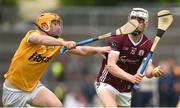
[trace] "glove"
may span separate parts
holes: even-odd
[[[163,69],[159,66],[155,68],[154,68],[152,72],[152,74],[154,77],[158,77],[162,75],[164,73]]]

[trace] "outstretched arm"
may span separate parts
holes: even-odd
[[[76,43],[72,41],[65,41],[62,39],[57,39],[53,37],[46,35],[42,35],[34,34],[32,33],[29,37],[27,41],[30,43],[35,44],[45,45],[52,46],[61,46],[59,45],[65,46],[69,48],[71,48],[75,47]]]
[[[84,46],[77,46],[79,47],[74,48],[76,49],[68,50],[68,54],[69,53],[82,56],[90,56],[98,53],[102,54],[109,53],[109,51],[112,49],[108,46],[104,47],[98,47]]]

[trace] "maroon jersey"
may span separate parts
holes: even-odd
[[[137,71],[144,57],[146,57],[148,53],[150,50],[152,43],[152,41],[148,39],[145,35],[143,35],[138,43],[134,43],[134,42],[128,35],[125,35],[121,36],[112,36],[108,41],[108,45],[111,46],[112,50],[114,50],[120,52],[119,58],[117,62],[117,65],[126,72],[133,75],[136,74]],[[97,82],[101,82],[108,83],[119,91],[122,92],[130,92],[132,89],[133,84],[131,82],[123,80],[115,76],[114,76],[109,72],[108,71],[106,67],[107,61],[107,59],[104,59],[102,63],[102,66],[100,70],[99,74],[97,78]]]

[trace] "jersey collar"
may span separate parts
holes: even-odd
[[[134,46],[136,46],[141,42],[143,38],[143,33],[140,40],[139,40],[136,44],[128,33],[128,37],[131,42]]]

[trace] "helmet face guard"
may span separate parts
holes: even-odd
[[[53,20],[55,20],[60,22],[60,25],[61,27],[64,26],[62,24],[61,18],[59,17],[60,16],[54,13],[44,13],[39,15],[39,17],[37,19],[36,23],[42,29],[42,24],[45,23],[48,25],[48,29],[44,31],[47,31],[48,32],[50,30],[50,25],[51,25],[51,23]],[[61,28],[61,29],[63,29]],[[62,31],[62,30],[61,31]]]
[[[147,28],[148,24],[149,16],[148,11],[142,8],[133,8],[130,14],[129,15],[129,19],[128,17],[129,21],[132,17],[138,17],[144,19],[144,22]]]

